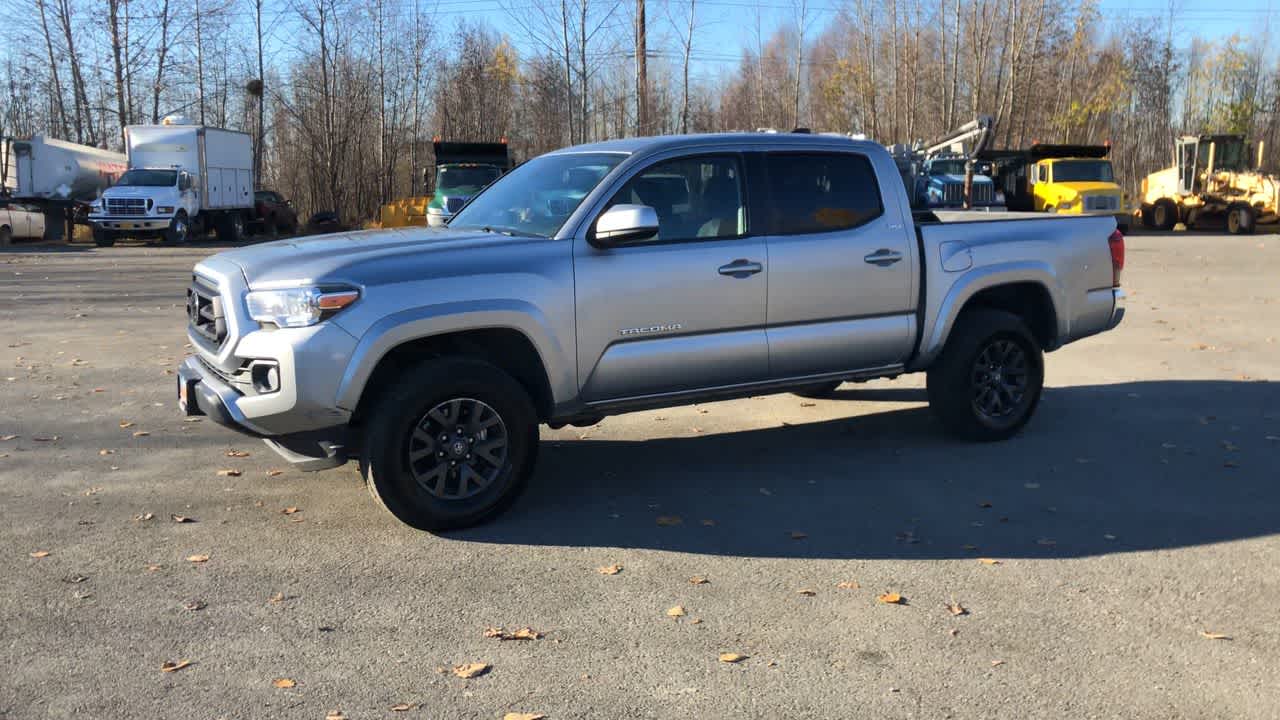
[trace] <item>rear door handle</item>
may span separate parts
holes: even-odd
[[[874,253],[864,256],[865,263],[876,265],[880,267],[888,267],[902,260],[904,255],[886,248],[881,248]]]
[[[745,278],[763,271],[763,265],[758,262],[751,261],[744,259],[737,259],[730,263],[719,267],[718,270],[719,274],[739,278]]]

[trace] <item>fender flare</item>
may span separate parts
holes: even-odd
[[[941,352],[960,313],[968,301],[983,290],[1006,285],[1031,283],[1044,287],[1049,297],[1056,322],[1057,338],[1069,337],[1068,294],[1049,264],[1038,261],[1020,261],[976,268],[965,273],[951,285],[932,320],[926,315],[918,356],[912,364],[916,370],[930,363]]]
[[[374,370],[389,352],[404,343],[452,333],[486,329],[507,329],[519,332],[528,340],[538,354],[551,389],[553,403],[562,402],[576,381],[576,364],[571,352],[550,330],[551,324],[541,309],[526,301],[511,299],[442,303],[407,309],[380,319],[361,336],[351,356],[338,387],[336,406],[354,411]]]

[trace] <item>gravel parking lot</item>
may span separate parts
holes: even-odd
[[[610,418],[590,429],[545,430],[541,465],[528,492],[506,516],[481,528],[438,536],[411,531],[377,508],[350,467],[308,475],[288,469],[265,447],[208,422],[185,422],[176,409],[173,369],[185,352],[183,293],[192,264],[217,247],[17,247],[0,257],[0,718],[326,718],[500,718],[507,712],[544,713],[549,718],[1276,718],[1280,711],[1280,332],[1280,237],[1179,234],[1130,237],[1125,282],[1131,297],[1122,327],[1048,356],[1046,396],[1027,431],[1006,444],[964,445],[945,437],[924,406],[923,377],[845,386],[839,399],[819,402],[781,395]],[[536,630],[540,639],[504,640],[484,636],[495,628]],[[468,680],[452,671],[470,662],[489,666]]]

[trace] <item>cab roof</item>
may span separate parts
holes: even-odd
[[[590,152],[608,152],[628,154],[648,154],[667,150],[708,146],[739,145],[778,148],[827,148],[842,144],[863,149],[872,147],[884,150],[883,146],[868,140],[856,140],[843,135],[816,133],[727,132],[716,133],[657,136],[625,138],[577,145],[554,151],[548,154],[560,154]]]

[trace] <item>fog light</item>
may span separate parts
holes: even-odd
[[[262,361],[257,361],[250,367],[251,379],[254,389],[261,394],[276,392],[280,389],[280,382],[278,365],[274,362]]]

